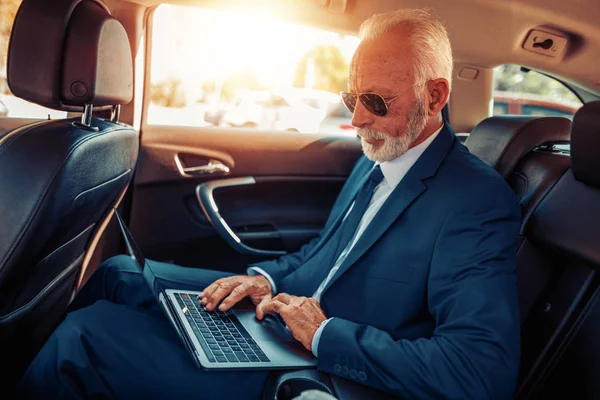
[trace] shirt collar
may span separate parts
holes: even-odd
[[[418,145],[410,149],[400,156],[392,160],[385,162],[379,164],[385,180],[386,182],[392,189],[396,187],[410,169],[416,162],[423,153],[438,135],[443,128],[443,123],[442,126],[428,138]]]

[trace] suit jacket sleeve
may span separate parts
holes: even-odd
[[[277,259],[254,264],[250,265],[249,268],[253,267],[257,267],[263,270],[271,279],[277,288],[279,283],[283,278],[297,269],[303,263],[307,256],[320,241],[323,230],[308,243],[302,246],[300,250],[294,253],[287,254]]]
[[[339,214],[345,211],[344,206],[349,197],[355,192],[356,186],[361,179],[372,167],[373,163],[363,156],[359,158],[336,200],[334,204],[324,227],[317,236],[308,243],[301,247],[299,251],[285,255],[277,259],[253,264],[248,267],[259,267],[268,274],[277,286],[282,279],[293,272],[304,263],[321,240],[322,236],[334,222],[337,218]]]
[[[468,201],[450,210],[439,233],[432,256],[427,288],[429,311],[436,323],[432,337],[409,340],[391,336],[386,332],[373,327],[334,317],[323,330],[318,347],[319,370],[340,375],[340,366],[362,366],[355,378],[344,376],[355,381],[408,399],[445,398],[477,399],[498,398],[507,399],[512,398],[517,379],[520,352],[519,317],[516,276],[516,245],[521,213],[510,189],[499,191],[497,186],[477,191]]]

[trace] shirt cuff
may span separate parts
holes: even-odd
[[[269,274],[259,267],[253,266],[247,269],[246,273],[250,276],[254,276],[258,274],[262,275],[267,278],[267,279],[271,285],[273,297],[277,293],[276,286],[273,280]]]
[[[328,322],[332,320],[334,318],[332,317],[322,322],[317,330],[314,335],[312,341],[311,346],[311,350],[314,356],[318,358],[318,345],[323,331]]]

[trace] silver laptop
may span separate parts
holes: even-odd
[[[236,369],[293,369],[317,366],[317,359],[298,342],[294,339],[291,333],[280,318],[269,316],[262,321],[256,320],[254,309],[237,307],[226,312],[215,311],[207,312],[198,299],[199,291],[169,289],[161,289],[157,294],[153,284],[154,276],[151,266],[145,259],[116,208],[115,214],[124,238],[128,253],[140,268],[160,304],[194,360],[199,367],[212,370],[217,369],[229,370]]]

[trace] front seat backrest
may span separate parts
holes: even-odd
[[[130,44],[124,28],[110,13],[104,4],[95,0],[24,0],[16,16],[11,36],[8,59],[8,84],[15,95],[43,106],[61,110],[85,111],[82,118],[42,121],[17,128],[0,138],[0,315],[0,352],[3,363],[10,365],[9,371],[20,371],[19,364],[28,362],[63,316],[87,253],[91,251],[93,238],[100,234],[102,224],[118,201],[131,180],[138,153],[139,141],[137,132],[130,126],[111,120],[92,118],[92,106],[98,106],[116,110],[132,99],[133,73]]]

